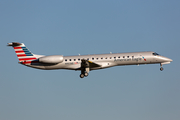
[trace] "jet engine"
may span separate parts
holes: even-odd
[[[61,55],[53,55],[49,56],[46,56],[39,58],[39,62],[44,63],[51,64],[55,64],[63,62],[63,56]]]

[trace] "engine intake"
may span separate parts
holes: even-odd
[[[63,62],[63,56],[61,55],[50,55],[52,56],[47,56],[39,58],[39,62],[43,63],[54,64],[55,64]]]

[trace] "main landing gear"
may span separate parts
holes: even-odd
[[[80,74],[80,78],[83,78],[88,76],[89,74],[86,72]]]
[[[161,68],[160,66],[160,71],[163,71],[164,69],[162,66],[162,64],[160,64]]]
[[[81,71],[80,78],[82,78],[87,77],[90,70],[89,66],[89,62],[86,60],[82,59],[81,62],[82,60],[81,65]]]
[[[89,68],[85,68],[81,69],[81,71],[80,78],[83,78],[88,76],[89,74],[88,75],[89,71]]]

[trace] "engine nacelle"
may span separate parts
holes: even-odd
[[[39,62],[43,63],[54,64],[55,64],[63,62],[63,56],[61,55],[53,55],[49,56],[46,56],[39,58]]]

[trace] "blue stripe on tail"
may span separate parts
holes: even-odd
[[[33,54],[26,48],[28,47],[21,47],[24,52],[26,55],[27,56],[33,56]]]

